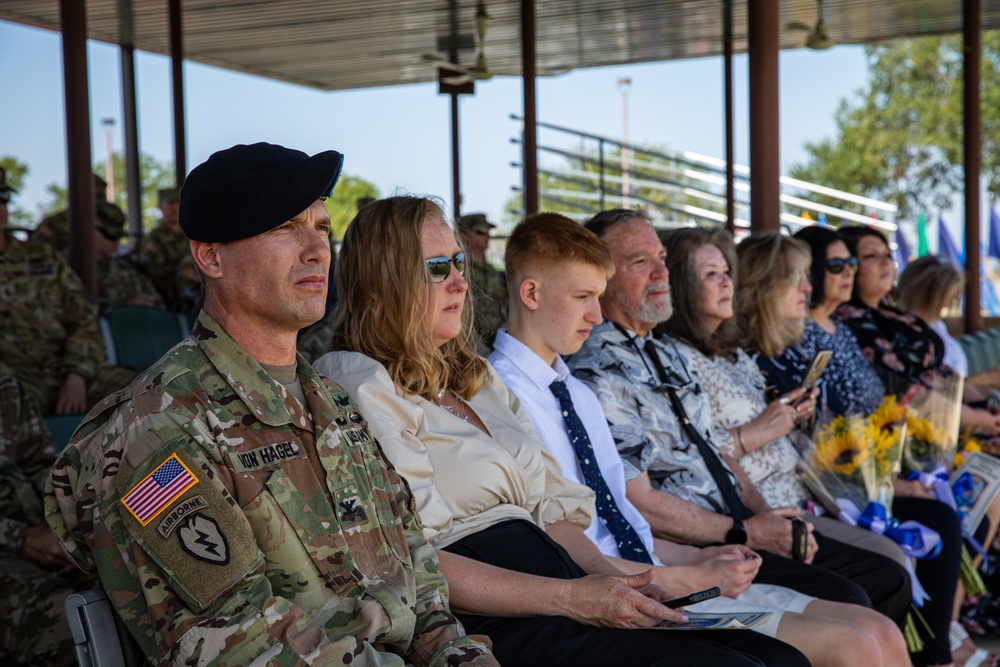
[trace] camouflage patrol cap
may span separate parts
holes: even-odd
[[[107,238],[113,238],[120,239],[124,234],[125,216],[122,210],[115,205],[105,201],[97,201],[95,208],[95,221],[98,228]]]
[[[10,184],[7,178],[7,173],[5,168],[0,167],[0,193],[17,192]]]
[[[316,200],[330,196],[341,172],[344,157],[336,151],[324,151],[311,157],[300,151],[262,142],[249,145],[238,145],[215,153],[191,171],[184,183],[180,195],[179,225],[189,239],[204,242],[226,242],[251,237],[271,230],[306,210]]]
[[[481,212],[460,216],[457,227],[460,232],[472,231],[477,232],[487,233],[496,226],[488,221],[487,216]]]

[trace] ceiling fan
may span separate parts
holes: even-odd
[[[828,49],[837,43],[830,39],[828,34],[827,27],[823,14],[823,0],[817,0],[817,20],[815,24],[811,26],[800,22],[793,22],[786,24],[786,29],[807,31],[807,36],[805,46],[812,49],[819,50]]]
[[[478,4],[475,17],[476,25],[476,40],[477,52],[475,64],[471,67],[465,67],[446,60],[440,53],[424,54],[423,59],[437,64],[439,81],[445,82],[451,85],[457,85],[490,79],[495,75],[489,68],[485,54],[485,39],[489,18],[484,2],[480,0]],[[439,40],[439,50],[444,51],[470,47],[472,40],[470,35],[460,35]]]

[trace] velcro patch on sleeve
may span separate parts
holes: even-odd
[[[198,479],[176,454],[172,454],[122,497],[121,502],[143,527],[148,524],[186,491],[198,483]]]

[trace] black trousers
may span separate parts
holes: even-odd
[[[812,564],[807,564],[767,552],[760,552],[763,561],[754,583],[772,584],[786,587],[825,600],[858,604],[876,609],[890,618],[901,627],[905,622],[911,598],[910,578],[905,569],[890,558],[825,537],[818,532],[813,532],[820,547]]]
[[[751,631],[739,630],[694,631],[626,630],[587,626],[563,617],[507,618],[457,614],[468,633],[490,635],[498,661],[506,667],[521,667],[565,665],[569,667],[605,667],[609,665],[672,667],[735,667],[769,665],[776,667],[808,667],[808,660],[794,648],[777,640]],[[564,579],[579,578],[586,575],[563,549],[536,526],[525,521],[515,520],[492,526],[444,548],[447,551],[506,569],[542,576]]]
[[[900,521],[915,520],[938,532],[942,539],[942,549],[939,555],[932,559],[921,559],[916,561],[916,575],[930,598],[920,610],[934,636],[930,635],[921,623],[916,623],[917,630],[924,642],[924,648],[920,655],[922,664],[946,664],[952,661],[948,632],[952,615],[955,592],[960,573],[961,553],[963,543],[960,520],[956,512],[943,503],[933,499],[898,497],[893,500],[893,513]]]

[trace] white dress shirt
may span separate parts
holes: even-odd
[[[626,499],[624,469],[601,406],[596,397],[588,387],[571,375],[567,366],[558,355],[551,367],[524,344],[501,329],[497,335],[489,361],[511,391],[516,394],[545,447],[558,463],[563,477],[573,482],[586,485],[575,451],[569,439],[559,402],[548,386],[554,381],[560,380],[566,383],[575,408],[588,434],[603,476],[619,509],[642,540],[648,552],[653,555],[653,536],[649,524],[637,509]],[[585,533],[606,556],[621,557],[615,537],[595,513]]]

